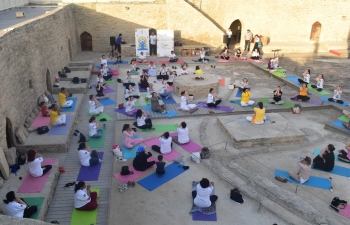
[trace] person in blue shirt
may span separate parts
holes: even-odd
[[[122,43],[126,43],[127,42],[122,39],[122,35],[121,32],[115,42],[115,50],[117,50],[116,55],[117,53],[117,56],[121,54],[121,45]]]

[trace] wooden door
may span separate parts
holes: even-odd
[[[87,32],[83,32],[80,36],[81,42],[81,50],[84,51],[92,51],[92,36],[88,33]]]
[[[321,24],[319,22],[315,22],[312,26],[311,34],[310,36],[310,40],[317,41],[319,41],[321,30]]]

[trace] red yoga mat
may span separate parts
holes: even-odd
[[[223,78],[219,81],[219,86],[225,86],[225,77],[221,77]]]

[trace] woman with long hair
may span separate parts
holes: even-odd
[[[303,79],[298,79],[299,83],[301,84],[306,83],[307,85],[310,81],[310,75],[311,77],[310,73],[311,75],[310,69],[306,69],[302,75],[303,77]]]
[[[132,148],[136,145],[142,142],[143,140],[142,138],[138,138],[134,139],[135,132],[131,126],[130,124],[124,124],[122,131],[123,138],[124,140],[123,142],[124,146],[131,149]]]
[[[310,99],[311,98],[307,96],[308,94],[308,90],[307,85],[306,83],[302,83],[302,87],[301,85],[300,90],[299,96],[298,94],[297,97],[296,97],[298,101],[306,101]]]
[[[82,211],[90,211],[96,209],[98,206],[97,199],[98,197],[97,192],[91,192],[91,187],[90,185],[86,185],[84,181],[79,181],[75,186],[74,192],[75,192],[74,202],[74,206],[77,210]]]
[[[324,76],[322,75],[320,75],[316,78],[315,79],[317,83],[316,85],[312,85],[310,86],[320,92],[321,91],[323,90],[324,78]]]
[[[336,90],[334,90],[334,93],[333,98],[329,98],[328,101],[335,102],[340,103],[338,104],[342,104],[344,103],[341,99],[342,92],[341,87],[342,86],[338,86]]]
[[[98,154],[96,150],[91,150],[89,146],[84,142],[79,144],[78,151],[79,159],[82,166],[90,166],[95,165],[100,162],[100,163],[104,160],[99,159],[99,158]]]
[[[103,130],[102,129],[98,129],[99,124],[98,123],[96,117],[92,116],[89,120],[89,137],[94,138],[101,138],[103,134],[102,135]]]
[[[110,98],[109,97],[109,96],[104,94],[103,91],[103,90],[107,88],[104,86],[103,85],[101,82],[98,82],[96,88],[97,95],[95,96],[97,96],[96,99]]]
[[[152,127],[152,121],[148,116],[146,112],[139,109],[136,114],[136,125],[134,124],[137,128],[142,129],[149,129],[154,130],[156,129]]]
[[[285,102],[280,98],[282,97],[282,93],[281,88],[282,87],[278,86],[277,85],[276,90],[273,91],[273,95],[274,95],[273,99],[269,99],[269,102],[272,104],[282,104]]]
[[[224,60],[229,60],[230,58],[230,53],[228,48],[225,48],[223,52],[220,54],[220,58]]]
[[[217,100],[217,96],[218,97],[213,88],[210,88],[208,95],[207,102],[207,106],[211,108],[216,108],[221,102],[221,100]],[[214,111],[210,110],[209,113],[214,113]]]
[[[28,206],[28,204],[22,199],[17,196],[14,191],[11,191],[6,194],[6,199],[2,201],[6,204],[5,208],[8,216],[10,216],[20,218],[30,218],[33,214],[37,212],[37,206]]]
[[[42,176],[49,171],[52,167],[51,165],[41,166],[41,164],[43,161],[43,156],[36,151],[31,149],[27,153],[27,159],[29,167],[29,173],[34,177],[40,177]]]

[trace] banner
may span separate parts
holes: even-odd
[[[157,30],[157,53],[158,57],[168,57],[169,54],[170,56],[171,51],[175,50],[174,49],[174,31],[172,30]]]
[[[135,38],[136,56],[138,56],[142,52],[147,56],[149,56],[150,52],[149,43],[149,30],[148,28],[144,28],[142,29],[136,29],[135,32]]]

